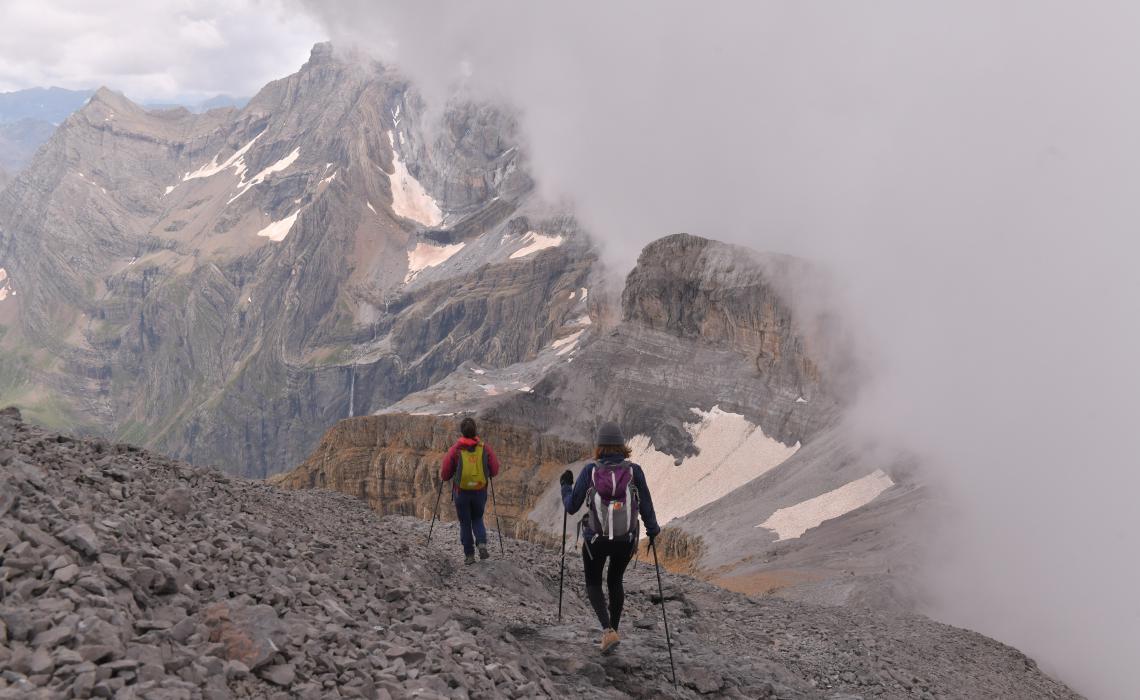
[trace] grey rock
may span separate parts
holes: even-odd
[[[32,633],[35,623],[35,616],[32,612],[16,609],[6,609],[0,608],[0,618],[3,622],[7,631],[8,640],[17,642],[28,640]]]
[[[157,620],[143,619],[141,620],[136,620],[134,624],[135,629],[140,632],[143,633],[156,630],[170,630],[173,626],[169,621],[163,620]]]
[[[77,698],[90,698],[96,683],[96,675],[93,669],[90,671],[77,674],[70,688],[71,694]]]
[[[180,518],[185,518],[190,511],[191,507],[191,493],[189,489],[181,487],[168,491],[161,496],[159,500],[159,504],[176,516]]]
[[[296,677],[295,668],[290,664],[279,664],[266,667],[258,671],[259,677],[277,686],[287,688],[292,685]]]
[[[32,641],[32,645],[36,647],[44,647],[53,648],[60,645],[68,643],[74,639],[75,635],[74,629],[67,625],[61,624],[44,631],[36,635]]]
[[[31,656],[27,666],[27,673],[31,676],[49,674],[55,669],[55,662],[50,652],[44,648],[38,648]]]
[[[243,662],[235,660],[225,662],[224,672],[227,680],[242,680],[249,676],[250,670]]]
[[[100,541],[90,526],[85,523],[80,523],[72,526],[60,533],[59,538],[74,549],[89,558],[93,558],[100,553]]]
[[[56,570],[53,575],[53,579],[64,584],[70,584],[78,577],[79,571],[79,567],[74,564],[70,564]]]
[[[195,633],[197,626],[195,622],[192,618],[185,618],[174,625],[170,632],[170,638],[174,641],[184,645],[191,635]]]

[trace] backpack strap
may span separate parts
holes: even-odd
[[[596,487],[596,474],[598,466],[598,462],[592,462],[584,468],[590,469],[590,485],[587,489],[585,501],[586,511],[579,523],[579,531],[585,524],[594,536],[586,538],[588,550],[588,543],[597,539],[598,533],[594,527],[594,521],[597,520],[600,526],[600,514],[596,513],[595,503]]]

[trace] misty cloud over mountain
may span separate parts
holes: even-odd
[[[917,451],[951,506],[931,548],[935,614],[1019,645],[1085,693],[1109,697],[1126,681],[1140,636],[1134,586],[1138,579],[1137,432],[1140,278],[1135,272],[1140,105],[1140,62],[1132,33],[1140,8],[1111,2],[1095,14],[1061,3],[958,3],[935,7],[898,2],[837,6],[653,3],[537,5],[420,3],[381,8],[363,2],[301,3],[323,22],[340,48],[354,46],[406,70],[436,105],[454,88],[514,105],[538,184],[548,197],[567,199],[617,263],[627,268],[645,241],[679,230],[820,260],[834,270],[872,375],[850,420],[869,437]]]

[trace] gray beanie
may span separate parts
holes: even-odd
[[[596,440],[596,445],[625,445],[625,440],[620,427],[616,422],[605,422],[598,429]]]

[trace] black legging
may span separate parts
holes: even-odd
[[[603,629],[618,629],[624,601],[623,575],[634,553],[634,543],[629,541],[611,540],[600,537],[592,543],[586,543],[583,548],[583,560],[587,595]],[[607,577],[609,600],[608,608],[602,588],[602,575],[607,557],[610,561]]]

